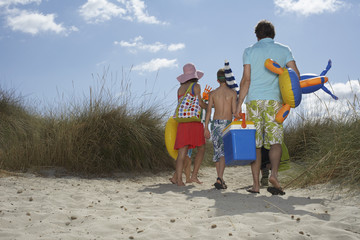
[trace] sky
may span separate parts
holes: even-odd
[[[326,85],[341,99],[335,104],[331,97],[320,90],[316,94],[308,94],[301,105],[309,107],[325,102],[334,104],[335,109],[341,109],[340,103],[344,104],[353,101],[355,95],[360,93],[359,80],[360,76],[359,65],[360,48],[358,43],[360,36],[360,1],[355,0],[214,0],[19,0],[0,0],[0,85],[2,89],[13,89],[27,99],[34,100],[39,108],[61,102],[73,101],[74,97],[88,97],[91,90],[103,85],[115,94],[120,96],[131,93],[132,98],[150,103],[155,99],[175,104],[178,84],[176,77],[181,74],[183,65],[189,62],[194,63],[197,69],[205,73],[200,82],[203,90],[206,85],[217,88],[216,73],[218,69],[224,66],[224,60],[228,60],[238,84],[241,78],[243,69],[242,57],[244,49],[257,42],[253,29],[259,20],[266,19],[274,24],[276,33],[275,40],[290,47],[301,74],[308,73],[320,74],[327,64],[328,60],[332,59],[332,67],[327,75],[332,86]]]

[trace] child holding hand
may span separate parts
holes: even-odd
[[[224,69],[219,69],[217,73],[217,80],[220,85],[217,89],[209,93],[209,101],[205,121],[205,127],[204,134],[205,138],[209,139],[211,135],[213,144],[214,149],[214,153],[213,160],[215,163],[217,174],[217,179],[214,185],[216,189],[226,189],[227,187],[223,178],[225,168],[224,145],[222,137],[222,133],[224,128],[232,122],[232,117],[236,110],[236,104],[237,96],[236,92],[228,87],[226,83],[225,73]],[[213,119],[211,122],[211,134],[208,128],[211,116],[212,109],[214,106],[214,112]]]
[[[177,132],[174,149],[178,149],[178,156],[176,160],[176,171],[170,181],[178,186],[183,186],[185,185],[182,179],[182,174],[184,162],[186,160],[187,154],[189,149],[197,148],[197,153],[195,157],[193,171],[190,180],[192,182],[201,183],[197,176],[202,161],[204,157],[205,151],[204,124],[199,121],[192,122],[180,122],[178,125]],[[196,70],[195,66],[191,63],[186,63],[183,68],[183,74],[182,74],[176,78],[181,84],[177,92],[178,101],[186,94],[186,93],[191,84],[194,83],[194,85],[190,94],[193,96],[197,96],[199,100],[199,104],[201,108],[207,108],[207,104],[202,101],[201,96],[201,86],[197,82],[204,74],[203,72]]]

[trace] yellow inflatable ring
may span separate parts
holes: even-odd
[[[171,157],[175,160],[177,159],[178,154],[178,150],[175,150],[174,147],[176,138],[178,123],[173,117],[170,117],[167,122],[165,128],[165,144],[168,152]]]

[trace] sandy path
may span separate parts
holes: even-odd
[[[341,193],[331,185],[319,185],[305,189],[287,189],[285,196],[273,196],[264,189],[258,195],[247,193],[244,189],[251,184],[250,168],[246,167],[233,167],[225,169],[225,179],[228,186],[227,190],[215,190],[212,185],[215,181],[215,168],[202,168],[199,177],[205,184],[192,184],[179,188],[168,181],[172,173],[148,174],[141,177],[129,174],[118,174],[115,178],[103,179],[84,179],[72,177],[40,177],[30,174],[15,176],[8,175],[0,178],[0,239],[266,239],[360,239],[360,195],[351,196]]]

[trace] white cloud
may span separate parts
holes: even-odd
[[[154,53],[155,53],[161,50],[168,51],[176,51],[185,48],[185,44],[181,43],[173,44],[168,45],[160,42],[156,42],[152,44],[145,44],[143,41],[143,36],[139,36],[127,42],[128,41],[119,41],[121,42],[115,41],[114,43],[115,45],[119,45],[122,47],[128,48],[132,53],[136,53],[139,50],[148,51]]]
[[[280,11],[292,13],[296,13],[300,15],[308,16],[314,14],[321,14],[325,12],[334,12],[336,11],[345,5],[345,3],[341,0],[274,0],[274,4],[280,9]]]
[[[173,60],[162,58],[158,58],[156,59],[152,59],[151,61],[140,64],[133,67],[133,70],[143,72],[153,72],[157,71],[162,68],[171,68],[178,67],[177,60],[178,59],[171,59]]]
[[[326,87],[335,95],[340,99],[335,100],[326,93],[321,89],[320,89],[314,93],[306,94],[302,94],[302,100],[300,104],[297,108],[291,110],[289,118],[295,119],[299,116],[304,116],[308,119],[312,119],[328,117],[335,119],[343,119],[354,114],[360,114],[360,80],[351,80],[345,83],[336,83],[331,85],[325,84]]]
[[[157,18],[153,16],[149,16],[146,10],[146,6],[144,2],[145,1],[137,0],[131,0],[127,2],[131,4],[129,4],[127,5],[129,10],[133,13],[135,18],[140,22],[152,24],[167,24],[155,19]]]
[[[175,51],[180,50],[185,48],[185,44],[181,43],[177,43],[179,44],[170,44],[168,47],[168,51]]]
[[[35,35],[41,32],[51,31],[59,34],[61,33],[66,34],[72,31],[77,31],[77,27],[72,27],[67,29],[61,25],[63,24],[57,24],[55,21],[56,14],[47,14],[45,15],[41,13],[35,12],[31,12],[24,10],[13,9],[8,12],[9,14],[7,17],[7,25],[14,31],[19,31],[30,34]]]
[[[0,3],[0,7],[4,6],[19,5],[25,5],[33,3],[40,4],[41,2],[41,0],[1,0]]]
[[[136,20],[140,22],[151,24],[167,24],[160,21],[155,17],[148,14],[146,10],[146,6],[144,1],[138,0],[117,0],[118,4],[112,3],[108,0],[88,0],[85,4],[81,6],[79,11],[81,16],[89,23],[97,23],[107,21],[113,18],[117,17],[128,21],[132,21]]]
[[[127,12],[126,10],[106,0],[88,0],[85,4],[81,6],[79,11],[81,16],[88,22],[98,23],[99,22],[103,22],[109,20],[113,17],[117,17],[124,18],[124,17]]]
[[[53,32],[57,34],[62,34],[67,35],[72,32],[78,31],[78,28],[74,26],[68,27],[69,28],[64,27],[62,23],[55,23],[56,14],[46,14],[40,13],[36,11],[22,10],[18,8],[12,8],[13,6],[24,5],[29,5],[33,3],[39,5],[42,0],[0,0],[0,7],[5,7],[5,11],[3,13],[5,18],[6,24],[9,27],[14,31],[19,31],[30,34],[35,35],[41,32]]]

